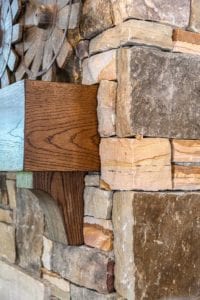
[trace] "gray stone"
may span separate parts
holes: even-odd
[[[100,181],[99,183],[100,179],[100,178],[99,174],[89,174],[85,176],[85,186],[90,186],[99,187]]]
[[[38,198],[28,189],[19,189],[17,195],[17,213],[16,217],[17,225],[16,233],[17,249],[19,261],[19,265],[24,268],[30,271],[35,272],[39,272],[41,265],[41,259],[43,247],[44,220],[44,216],[39,204]]]
[[[117,300],[119,299],[117,294],[115,293],[105,295],[97,293],[97,292],[81,287],[71,284],[71,300]]]
[[[149,1],[143,0],[127,0],[111,0],[112,5],[113,9],[114,19],[115,24],[120,23],[127,19],[133,18],[145,20],[156,21],[173,25],[180,27],[187,27],[189,22],[190,10],[190,0],[153,0]]]
[[[196,32],[200,32],[200,1],[198,0],[191,0],[191,8],[190,25],[190,29]]]
[[[101,190],[101,189],[93,187],[86,187],[84,191],[84,215],[87,216],[91,216],[96,218],[109,219],[111,218],[112,204],[112,197],[113,193],[110,191]]]
[[[116,192],[114,198],[113,221],[115,237],[115,256],[116,260],[115,275],[115,286],[118,293],[126,298],[139,300],[146,299],[150,300],[161,299],[185,299],[194,299],[199,295],[200,283],[200,260],[199,253],[200,241],[199,221],[200,211],[200,193],[168,193]]]
[[[113,25],[111,13],[111,6],[110,1],[104,0],[85,0],[83,5],[81,21],[80,26],[81,32],[84,38],[89,39],[92,37],[105,30]]]
[[[12,266],[0,261],[0,299],[5,300],[50,300],[50,289],[46,287],[41,281],[37,280],[33,277],[24,273],[18,268]]]
[[[15,228],[12,226],[4,223],[0,223],[0,257],[3,258],[12,263],[14,263],[16,258],[15,239]]]
[[[119,50],[118,69],[118,90],[117,113],[117,135],[121,137],[140,135],[152,137],[159,137],[199,139],[200,135],[199,127],[200,123],[200,104],[199,100],[200,80],[199,74],[200,66],[200,57],[198,56],[174,53],[168,53],[153,49],[142,47],[132,48]]]
[[[98,291],[100,293],[107,293],[112,292],[114,288],[113,283],[114,263],[112,257],[96,249],[89,248],[84,246],[79,247],[67,246],[67,247],[62,244],[54,243],[53,252],[53,256],[52,271],[59,273],[63,277],[71,282],[84,287]]]
[[[8,224],[12,224],[13,222],[13,214],[11,210],[1,209],[0,207],[0,222],[3,222]]]

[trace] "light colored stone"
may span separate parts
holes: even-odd
[[[85,245],[99,249],[105,251],[112,251],[113,249],[113,232],[98,225],[94,224],[84,224],[83,230],[84,240]]]
[[[0,174],[0,203],[4,208],[8,208],[8,196],[6,182],[6,174],[2,172]]]
[[[197,32],[200,32],[200,4],[199,0],[191,0],[191,11],[190,20],[190,24],[189,26],[190,30]]]
[[[180,27],[187,27],[189,22],[190,8],[190,0],[155,0],[149,1],[133,0],[116,0],[111,0],[113,8],[114,20],[115,24],[120,23],[127,19],[133,18],[153,21],[157,21],[162,23],[166,23]],[[198,2],[198,0],[195,1]]]
[[[52,256],[52,254],[53,242],[45,237],[44,235],[43,238],[43,248],[42,261],[43,265],[46,269],[51,270]]]
[[[130,45],[143,45],[154,46],[159,47],[165,49],[172,49],[173,46],[172,41],[172,27],[165,25],[156,23],[137,20],[130,20],[126,22],[121,24],[120,24],[115,27],[108,30],[91,40],[89,50],[91,55],[92,54],[118,48],[121,46]]]
[[[113,218],[114,236],[115,269],[115,287],[118,293],[127,299],[135,299],[135,289],[134,254],[133,231],[134,222],[132,202],[133,201],[132,192],[128,192],[124,193],[114,193],[113,213],[112,220]]]
[[[186,53],[196,55],[200,55],[200,45],[195,45],[190,43],[177,41],[173,43],[173,52]]]
[[[111,6],[110,1],[104,0],[85,0],[83,4],[82,14],[81,19],[80,27],[81,33],[82,34],[84,38],[89,39],[101,32],[105,30],[113,25],[112,18]]]
[[[200,140],[181,140],[173,139],[172,142],[172,161],[176,163],[200,163]]]
[[[104,228],[105,229],[111,230],[112,232],[113,228],[111,220],[98,219],[93,217],[84,217],[84,223],[87,224],[95,224],[100,226]]]
[[[16,174],[18,173],[8,172],[6,174],[6,178],[10,180],[16,180]]]
[[[16,181],[14,180],[6,180],[7,189],[9,201],[9,205],[11,209],[15,209],[16,207]]]
[[[99,183],[100,179],[100,176],[98,175],[86,175],[85,178],[85,186],[90,186],[99,187],[100,181]]]
[[[97,96],[98,102],[97,115],[98,113],[98,129],[100,136],[105,137],[107,137],[115,135],[116,114],[115,107],[116,109],[117,91],[117,83],[113,81],[102,80],[100,83]]]
[[[189,164],[190,165],[174,165],[173,168],[173,189],[176,190],[200,190],[200,166],[197,166]]]
[[[52,267],[53,271],[59,273],[63,277],[71,282],[84,287],[98,291],[100,293],[105,293],[113,292],[114,288],[113,284],[114,268],[114,264],[113,257],[106,253],[98,250],[83,246],[80,247],[66,246],[62,244],[54,243],[53,252],[53,265]]]
[[[31,172],[17,172],[16,177],[16,184],[17,188],[24,188],[33,189],[33,173]]]
[[[0,208],[0,222],[5,222],[3,223],[11,224],[13,221],[13,215],[11,210],[7,210],[3,209]]]
[[[91,216],[96,218],[105,219],[109,219],[111,218],[112,204],[112,199],[113,193],[109,191],[102,190],[98,188],[94,187],[86,187],[84,191],[84,215],[87,216]]]
[[[12,226],[4,223],[0,223],[0,257],[3,258],[12,263],[14,263],[16,258],[15,239],[15,228]],[[1,269],[0,272],[1,274]]]
[[[93,84],[100,82],[102,80],[116,80],[117,75],[116,72],[116,50],[111,50],[106,52],[98,54],[97,54],[84,60],[82,66],[83,73],[82,76],[82,84],[90,85]]]
[[[22,272],[19,268],[11,266],[1,261],[0,262],[0,299],[5,300],[50,300],[50,289],[46,287],[41,281],[37,280],[33,277]]]
[[[71,284],[71,300],[117,300],[119,299],[117,294],[113,293],[105,295],[97,293],[97,292],[81,287]]]
[[[172,189],[171,160],[171,149],[169,140],[165,139],[153,139],[145,138],[140,140],[138,139],[128,139],[110,138],[108,139],[102,139],[100,146],[101,168],[101,179],[113,190],[130,190],[134,189],[151,191],[156,190],[161,190]]]

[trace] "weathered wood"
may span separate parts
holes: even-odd
[[[79,245],[83,244],[83,217],[84,211],[83,198],[84,184],[84,180],[85,172],[34,172],[34,180],[33,184],[35,189],[43,190],[50,194],[58,204],[60,207],[64,218],[65,228],[67,236],[68,243],[71,245]]]
[[[97,87],[92,85],[91,87],[71,84],[55,83],[28,80],[16,83],[0,91],[1,106],[0,115],[0,171],[99,171],[99,158],[98,147],[99,139],[97,131],[96,101]],[[26,113],[24,110],[26,105]],[[24,129],[24,122],[26,125]]]

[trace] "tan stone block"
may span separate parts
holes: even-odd
[[[189,27],[192,31],[199,32],[200,32],[200,4],[199,0],[191,0],[191,7],[190,22]]]
[[[97,112],[98,116],[98,130],[100,134],[100,136],[105,137],[113,136],[116,132],[115,128],[116,122],[116,113],[115,108],[116,110],[117,90],[117,83],[113,81],[102,80],[99,87],[97,96],[98,102]]]
[[[13,221],[13,214],[11,210],[7,210],[3,209],[0,208],[0,222],[5,222],[3,223],[11,224]]]
[[[44,235],[43,237],[43,248],[42,261],[43,265],[46,269],[51,270],[52,256],[53,242],[45,237]]]
[[[128,139],[110,138],[108,139],[102,139],[100,146],[101,168],[101,179],[113,190],[130,190],[134,189],[154,191],[155,190],[164,190],[172,188],[171,163],[171,150],[169,140],[156,138],[154,139],[145,138],[140,140],[136,139]]]
[[[109,230],[103,228],[102,226],[89,224],[85,223],[84,226],[83,230],[84,238],[84,243],[88,246],[92,247],[97,248],[104,251],[111,251],[113,248],[113,232]]]
[[[113,50],[98,54],[84,60],[82,66],[83,73],[82,74],[82,84],[90,85],[93,84],[100,82],[102,80],[116,80],[117,75],[116,72],[116,50]]]
[[[178,162],[193,163],[200,162],[200,140],[179,140],[173,139],[172,142],[172,158],[173,162],[175,162],[180,163]]]
[[[16,180],[16,173],[12,172],[8,172],[7,174],[6,172],[6,178],[12,180]]]
[[[182,42],[178,41],[173,43],[173,52],[186,53],[196,55],[200,55],[200,45],[196,45],[185,42]]]
[[[12,263],[14,263],[16,258],[15,239],[15,228],[12,226],[4,223],[0,223],[0,257],[1,257]]]
[[[97,219],[99,218],[89,217],[84,217],[84,224],[89,224],[98,225],[102,227],[107,230],[113,231],[112,221],[111,220]]]
[[[101,294],[89,289],[88,289],[78,286],[71,284],[71,300],[121,300],[119,299],[124,300],[126,299],[123,299],[118,295],[116,293],[106,294]]]
[[[89,50],[90,54],[94,54],[94,53],[106,51],[112,49],[119,48],[120,46],[131,45],[139,44],[140,45],[156,46],[165,49],[172,49],[172,27],[165,25],[156,23],[137,20],[129,20],[124,23],[120,24],[113,28],[109,29],[91,40]]]
[[[200,166],[184,165],[174,165],[172,169],[173,171],[173,189],[176,190],[200,190]]]
[[[14,180],[6,180],[7,189],[9,201],[9,204],[10,208],[15,209],[16,207],[16,181]]]

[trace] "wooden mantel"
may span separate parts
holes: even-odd
[[[86,86],[74,84],[58,83],[39,81],[23,80],[0,90],[0,171],[98,171],[100,166],[98,145],[99,141],[97,130],[96,102],[97,86]]]
[[[51,195],[61,209],[65,225],[68,243],[71,245],[79,245],[83,243],[83,201],[84,179],[85,172],[90,171],[99,171],[100,166],[99,153],[99,138],[97,128],[97,116],[96,112],[97,102],[97,86],[88,86],[73,84],[38,81],[24,80],[11,85],[0,90],[0,171],[31,172],[33,179],[33,184],[32,188],[45,191]]]

